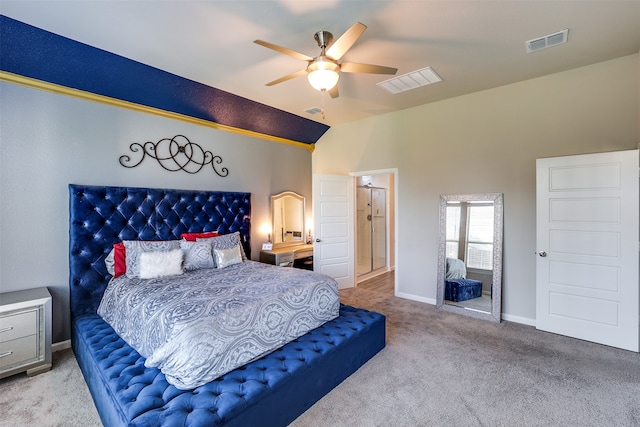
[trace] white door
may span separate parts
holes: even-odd
[[[639,202],[639,169],[638,150],[562,157],[537,160],[537,208],[536,325],[538,329],[634,351],[639,351],[639,285],[638,270]]]
[[[315,240],[314,245],[314,270],[328,275],[337,280],[340,289],[353,287],[355,282],[354,265],[354,209],[354,182],[352,177],[348,176],[313,174],[313,203]]]

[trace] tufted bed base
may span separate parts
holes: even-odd
[[[210,192],[70,185],[70,297],[72,317],[72,346],[104,426],[248,426],[257,425],[286,426],[385,347],[385,316],[342,304],[339,317],[308,333],[272,353],[192,390],[180,390],[169,384],[158,369],[145,367],[143,358],[120,338],[111,327],[95,312],[109,278],[104,265],[104,259],[115,242],[127,239],[158,240],[179,238],[181,233],[216,230],[222,234],[239,230],[246,252],[250,257],[250,194],[244,193]]]
[[[104,426],[255,426],[259,425],[286,426],[366,362],[385,346],[385,318],[380,314],[342,305],[339,317],[268,355],[193,390],[179,390],[168,384],[160,370],[145,367],[143,358],[123,341],[98,315],[89,315],[75,320],[73,347]]]

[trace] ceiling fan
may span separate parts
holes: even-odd
[[[339,72],[356,73],[387,74],[393,75],[397,72],[396,68],[367,64],[345,62],[339,63],[340,58],[353,46],[368,27],[358,21],[334,42],[332,33],[325,31],[318,31],[314,37],[322,51],[318,57],[312,57],[275,44],[260,40],[255,40],[254,43],[307,62],[308,66],[304,69],[287,75],[266,84],[268,87],[306,74],[311,85],[317,90],[323,92],[327,91],[333,99],[339,96],[337,84],[339,77]]]

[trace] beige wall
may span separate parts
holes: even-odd
[[[397,168],[397,252],[398,291],[401,296],[433,303],[436,295],[438,231],[438,200],[440,194],[495,192],[504,193],[504,234],[503,313],[505,319],[533,324],[535,316],[535,158],[631,149],[636,148],[639,138],[639,111],[640,83],[638,67],[639,54],[613,60],[552,75],[331,128],[316,146],[312,159],[314,173],[345,174],[361,171]],[[430,90],[424,87],[425,98]]]

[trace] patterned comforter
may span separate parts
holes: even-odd
[[[195,388],[268,353],[301,336],[338,316],[339,302],[337,283],[331,278],[322,274],[298,269],[277,267],[250,260],[221,269],[201,269],[178,276],[155,279],[139,279],[122,276],[110,281],[97,312],[126,342],[145,358],[147,367],[159,367],[169,382],[181,390]]]

